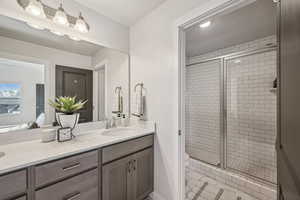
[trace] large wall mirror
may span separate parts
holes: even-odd
[[[77,38],[66,36],[54,31],[44,30],[39,30],[23,22],[0,15],[0,129],[0,133],[6,133],[12,131],[24,130],[37,127],[51,126],[55,121],[55,109],[49,106],[48,101],[53,100],[58,96],[76,96],[77,99],[88,100],[84,108],[80,110],[80,116],[79,123],[85,123],[95,121],[99,121],[113,117],[116,113],[129,114],[129,55],[118,51],[84,41],[78,41]]]

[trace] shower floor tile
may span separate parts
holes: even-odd
[[[201,176],[197,175],[199,176],[188,177],[188,179],[186,182],[186,200],[259,200],[246,194],[242,192],[228,186],[220,183],[215,180],[212,179],[205,176]]]

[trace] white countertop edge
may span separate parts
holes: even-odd
[[[125,138],[117,138],[113,141],[108,142],[97,145],[93,145],[86,148],[83,148],[79,150],[64,152],[55,156],[50,156],[44,159],[38,159],[35,161],[24,164],[17,165],[13,167],[9,167],[5,169],[0,169],[0,176],[4,174],[10,173],[12,172],[21,170],[26,168],[32,166],[60,159],[74,155],[86,152],[93,150],[96,150],[103,147],[119,143],[138,138],[153,134],[155,134],[155,131],[151,130],[145,130],[145,132],[136,134],[136,135],[124,137]],[[1,162],[1,157],[0,160]]]

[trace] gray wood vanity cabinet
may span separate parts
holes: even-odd
[[[101,148],[55,160],[29,167],[26,169],[2,175],[0,175],[0,200],[96,200],[142,200],[150,194],[153,190],[153,134],[142,137],[126,141]]]
[[[103,166],[103,177],[102,181],[103,189],[103,200],[142,200],[148,196],[153,190],[153,147],[144,150],[140,152],[112,162]]]
[[[21,195],[26,193],[27,189],[27,170],[21,170],[16,172],[2,175],[0,175],[0,198],[1,200],[5,199],[5,200],[15,196]]]

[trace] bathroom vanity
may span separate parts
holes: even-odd
[[[153,190],[153,147],[154,131],[144,130],[135,130],[128,129],[128,133],[121,128],[119,137],[113,131],[111,137],[106,131],[95,131],[87,135],[80,136],[73,141],[62,143],[53,142],[45,144],[37,141],[33,141],[9,145],[0,148],[7,153],[0,161],[0,200],[109,200],[141,200],[147,197]],[[19,157],[14,154],[14,150],[20,149]],[[33,152],[40,149],[41,153]],[[32,154],[32,159],[26,158]]]

